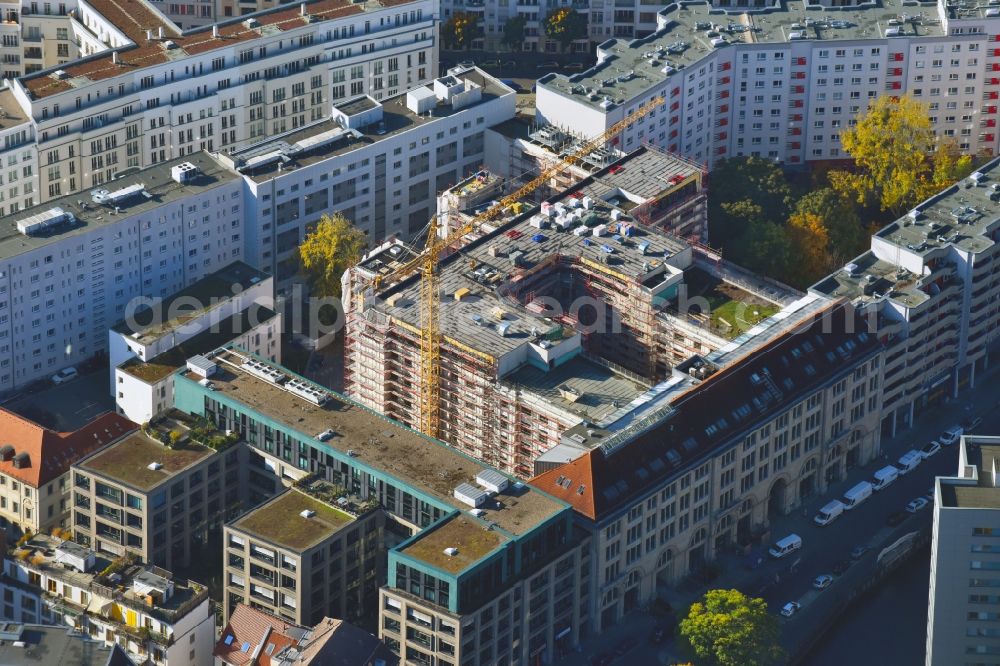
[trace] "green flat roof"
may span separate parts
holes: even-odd
[[[354,517],[312,497],[296,489],[291,489],[230,524],[232,528],[263,539],[282,547],[301,552],[325,540],[347,525],[355,521]],[[311,518],[305,518],[299,514],[307,509],[316,513]]]
[[[214,454],[213,449],[189,442],[182,448],[172,449],[152,439],[141,431],[137,431],[128,437],[100,451],[79,463],[77,467],[83,470],[90,470],[116,482],[145,491],[151,490],[180,472]],[[157,470],[149,469],[148,465],[155,462],[163,466]]]
[[[486,555],[496,549],[505,539],[500,533],[488,530],[484,525],[464,515],[458,515],[438,528],[425,533],[401,551],[403,554],[452,574],[456,574],[479,561]],[[443,551],[447,548],[456,548],[458,552],[454,555],[448,555]]]

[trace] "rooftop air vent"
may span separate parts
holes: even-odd
[[[175,182],[183,184],[188,182],[198,175],[198,168],[193,164],[189,162],[185,162],[180,164],[176,165],[171,168],[171,177]]]
[[[157,462],[152,462],[147,465],[147,469],[148,469],[152,471],[157,471],[161,469],[162,469],[163,465],[161,463]]]
[[[308,519],[311,518],[316,515],[315,514],[316,512],[312,510],[308,509],[305,509],[299,513],[300,517]]]
[[[457,548],[453,547],[449,547],[444,549],[444,554],[450,557],[452,557],[456,556],[459,552]]]

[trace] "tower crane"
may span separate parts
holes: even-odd
[[[431,218],[425,247],[419,255],[387,274],[375,276],[371,284],[371,292],[377,292],[383,282],[397,282],[419,271],[421,275],[419,292],[421,307],[420,338],[420,401],[421,431],[432,437],[438,437],[440,402],[439,390],[440,376],[440,354],[442,335],[439,327],[436,270],[442,252],[464,236],[472,232],[482,224],[499,218],[506,209],[548,182],[561,171],[580,162],[589,154],[609,143],[613,138],[638,120],[652,113],[665,100],[661,95],[650,100],[594,138],[588,140],[553,165],[544,169],[534,178],[500,199],[486,210],[471,218],[443,236],[439,235],[436,216]]]

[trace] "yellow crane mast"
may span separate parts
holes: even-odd
[[[630,125],[652,112],[665,100],[661,97],[656,97],[642,105],[638,109],[597,136],[587,141],[553,165],[543,170],[534,178],[449,233],[439,238],[436,217],[431,218],[425,248],[421,254],[388,274],[376,276],[372,283],[372,290],[377,291],[383,282],[393,282],[406,278],[419,270],[421,274],[420,293],[421,309],[420,370],[421,392],[420,410],[421,418],[421,431],[432,437],[438,436],[440,403],[439,395],[441,334],[439,326],[436,275],[437,265],[443,251],[464,236],[474,231],[480,224],[495,220],[509,207],[532,193],[564,169],[581,161],[589,154],[604,146]]]

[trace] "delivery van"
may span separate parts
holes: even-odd
[[[845,506],[840,500],[833,500],[822,507],[814,518],[814,523],[821,526],[827,525],[831,523],[845,511]]]
[[[876,471],[874,474],[874,479],[873,490],[878,491],[884,489],[898,478],[899,472],[898,468],[892,465],[890,465]]]
[[[791,534],[774,543],[769,549],[769,554],[775,558],[781,558],[789,554],[798,550],[802,547],[802,540],[797,534]]]
[[[919,451],[914,450],[910,450],[898,459],[896,466],[899,470],[899,474],[904,475],[915,469],[919,465],[923,458]]]
[[[871,496],[873,489],[872,483],[865,481],[859,483],[845,492],[843,502],[847,510],[851,510]]]

